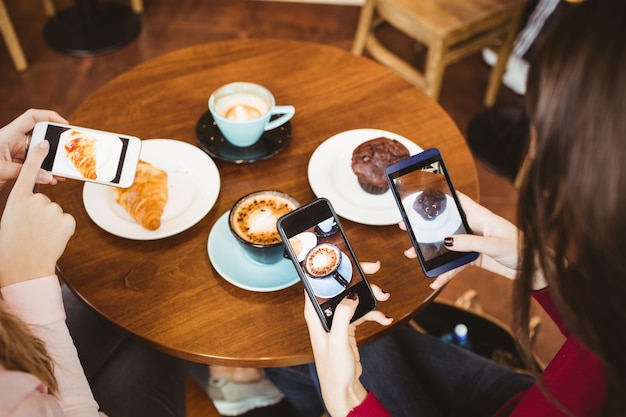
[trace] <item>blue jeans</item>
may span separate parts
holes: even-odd
[[[388,336],[360,349],[363,372],[361,380],[366,389],[370,390],[394,417],[438,416],[492,416],[496,410],[516,393],[533,385],[533,379],[471,352],[428,335],[424,335],[407,326]],[[324,411],[314,364],[293,367],[269,369],[265,372],[271,380],[286,396],[302,417],[319,417]]]
[[[66,322],[78,352],[80,360],[94,396],[102,411],[110,417],[133,417],[140,416],[163,417],[182,417],[186,416],[185,362],[154,350],[144,345],[130,340],[95,312],[89,308],[71,292],[67,286],[63,286],[63,299],[67,316]]]

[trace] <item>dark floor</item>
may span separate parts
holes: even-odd
[[[47,19],[41,1],[4,0],[30,65],[27,71],[19,74],[15,71],[4,44],[0,45],[0,86],[2,93],[0,104],[0,124],[4,125],[29,107],[53,109],[68,118],[81,102],[99,87],[127,69],[161,54],[190,45],[224,39],[273,37],[303,40],[333,45],[346,50],[350,49],[360,11],[359,7],[246,0],[184,0],[170,1],[144,0],[143,26],[139,37],[129,45],[103,56],[79,58],[59,54],[48,48],[43,38],[43,28]],[[484,109],[482,101],[489,71],[478,54],[450,66],[446,72],[440,103],[465,134],[468,121]],[[471,287],[478,291],[485,311],[499,318],[506,323],[510,323],[510,281],[482,271],[468,270],[445,289],[441,297],[453,300]],[[495,212],[513,221],[515,217],[516,192],[509,181],[490,171],[477,161],[480,184],[480,201]],[[540,359],[547,361],[553,356],[562,340],[555,327],[540,310],[536,309],[544,324],[535,343],[536,352]],[[520,97],[503,88],[498,99],[498,104],[520,102]],[[61,9],[74,4],[74,0],[56,0],[57,7]]]

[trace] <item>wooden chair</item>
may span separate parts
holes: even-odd
[[[3,0],[0,0],[0,29],[15,67],[17,71],[23,71],[27,69],[28,65],[21,45],[17,36]]]
[[[445,69],[448,65],[495,43],[499,45],[498,60],[491,73],[484,102],[490,108],[494,103],[521,20],[527,0],[366,0],[362,9],[352,50],[354,54],[361,55],[365,50],[376,60],[395,71],[423,90],[434,99],[438,99]],[[394,53],[381,42],[377,36],[377,32],[383,24],[387,24],[428,48],[424,71],[420,71]]]

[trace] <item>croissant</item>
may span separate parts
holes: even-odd
[[[66,155],[67,157],[79,171],[83,177],[90,179],[97,179],[96,164],[96,140],[94,139],[84,137],[82,133],[73,129],[69,135],[69,140],[65,145]]]
[[[168,176],[167,172],[155,167],[147,162],[140,160],[138,165],[134,182],[128,189],[117,188],[117,197],[116,201],[143,227],[149,230],[155,230],[159,228],[161,224],[161,218],[165,206],[168,200]]]

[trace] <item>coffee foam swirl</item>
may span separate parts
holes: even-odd
[[[258,119],[269,111],[269,106],[267,102],[260,97],[250,93],[233,93],[233,94],[225,96],[219,99],[217,106],[218,112],[221,116],[230,120],[243,121]]]
[[[306,271],[313,277],[323,277],[328,275],[335,271],[339,264],[340,260],[340,254],[338,250],[329,246],[316,246],[307,256],[305,266]]]
[[[239,237],[254,244],[269,245],[281,242],[280,236],[276,227],[276,223],[279,217],[295,209],[295,204],[291,201],[285,198],[271,194],[263,194],[253,196],[240,202],[235,209],[232,226]]]

